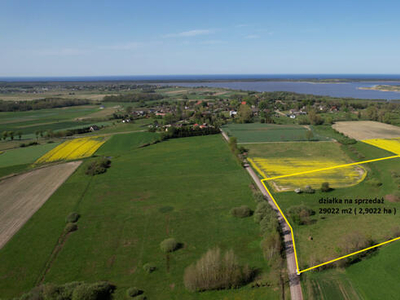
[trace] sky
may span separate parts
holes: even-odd
[[[180,1],[169,0],[123,1],[86,1],[0,0],[0,77],[27,76],[94,76],[139,75],[226,74],[400,74],[400,1],[339,0],[331,1],[298,0],[226,1],[222,0]]]

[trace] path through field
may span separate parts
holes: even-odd
[[[29,219],[47,200],[58,188],[77,168],[82,163],[79,161],[71,162],[38,169],[21,175],[16,176],[0,181],[0,250],[7,242]]]
[[[266,198],[271,206],[278,216],[278,220],[283,232],[285,248],[289,279],[289,282],[291,297],[292,300],[303,300],[302,290],[299,277],[297,274],[293,243],[291,234],[291,230],[266,190],[258,177],[254,171],[248,164],[245,168],[256,184],[259,189]],[[221,131],[223,137],[227,142],[229,139],[225,132]]]

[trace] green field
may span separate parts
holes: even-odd
[[[360,262],[354,264],[343,270],[330,270],[319,272],[311,272],[303,276],[302,282],[305,299],[321,299],[330,300],[363,299],[367,300],[382,299],[397,299],[400,292],[400,287],[398,283],[400,279],[400,274],[397,267],[400,262],[400,243],[397,242],[380,248],[374,256]],[[354,296],[349,298],[347,295]]]
[[[86,161],[53,195],[10,241],[0,252],[0,289],[3,297],[9,298],[29,290],[45,276],[44,282],[62,283],[80,280],[89,282],[107,280],[116,285],[115,299],[123,299],[127,288],[134,286],[144,290],[148,299],[281,299],[279,288],[268,287],[252,288],[248,285],[239,289],[198,293],[189,293],[183,286],[183,270],[212,247],[219,246],[222,250],[233,249],[241,262],[258,269],[260,273],[268,272],[268,264],[264,259],[259,245],[261,238],[258,226],[251,218],[237,219],[232,217],[229,212],[232,207],[246,204],[254,209],[255,205],[249,185],[251,181],[248,175],[239,165],[220,136],[193,137],[171,140],[143,148],[133,149],[132,134],[112,137],[99,152],[112,156],[111,168],[104,174],[93,177],[84,174],[85,167],[91,160]],[[70,235],[55,260],[50,263],[49,270],[45,267],[65,225],[65,216],[72,211],[76,211],[82,216],[78,222],[78,230]],[[183,244],[183,248],[166,256],[160,249],[159,243],[167,237],[173,237]],[[158,267],[154,273],[147,275],[141,267],[150,261]],[[138,139],[149,140],[151,136],[138,134]]]
[[[248,143],[271,142],[300,141],[307,141],[306,131],[308,131],[307,127],[298,125],[281,125],[271,124],[252,123],[248,124],[231,124],[225,125],[221,128],[227,133],[228,137],[233,136],[238,139],[238,143]],[[328,140],[325,137],[318,135],[313,131],[313,140]]]
[[[21,148],[6,150],[0,156],[0,178],[7,175],[24,171],[30,169],[32,164],[39,158],[46,153],[60,144],[57,142],[55,143],[45,144]]]

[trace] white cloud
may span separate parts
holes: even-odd
[[[207,45],[223,44],[227,43],[226,42],[221,40],[208,40],[200,42],[200,44]]]
[[[213,33],[213,31],[211,30],[195,29],[197,30],[184,31],[184,32],[169,34],[162,36],[166,38],[173,37],[192,37],[202,35],[208,35]]]
[[[246,39],[257,39],[261,37],[258,35],[253,34],[245,36]]]
[[[143,46],[143,43],[137,42],[132,42],[128,43],[124,43],[112,45],[100,46],[99,49],[106,50],[132,50],[136,49],[141,46]]]
[[[234,26],[237,28],[241,28],[251,26],[248,24],[239,24]]]
[[[85,49],[73,48],[62,48],[58,49],[46,49],[40,50],[36,52],[38,55],[49,56],[71,56],[84,55],[89,53],[90,51]]]

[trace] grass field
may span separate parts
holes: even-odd
[[[121,135],[110,140],[98,151],[112,155],[111,168],[104,174],[93,177],[84,174],[85,167],[90,161],[85,162],[56,192],[10,241],[0,252],[0,288],[3,297],[12,297],[30,289],[45,275],[44,282],[62,283],[79,280],[89,281],[108,280],[118,286],[114,299],[125,299],[125,289],[134,286],[143,289],[148,299],[281,299],[279,289],[270,287],[256,288],[245,287],[231,290],[196,293],[187,292],[183,285],[183,273],[185,268],[196,260],[211,247],[219,246],[222,250],[233,249],[242,263],[246,263],[262,272],[269,270],[259,245],[261,239],[258,227],[251,218],[238,219],[231,216],[229,212],[233,206],[248,205],[254,209],[255,205],[249,185],[251,181],[248,175],[239,165],[220,136],[195,137],[171,140],[143,148],[132,149],[131,135]],[[78,230],[69,236],[58,255],[47,269],[50,255],[65,225],[65,216],[72,211],[76,211],[82,216],[78,222]],[[172,236],[183,244],[183,248],[167,256],[159,248],[160,241]],[[147,275],[141,267],[150,261],[158,267],[154,273]]]
[[[36,160],[49,151],[56,147],[59,143],[55,143],[45,144],[21,148],[5,150],[3,154],[0,155],[0,178],[9,175],[18,173],[32,169],[32,165]]]
[[[331,142],[318,143],[318,142],[300,142],[298,143],[289,143],[248,145],[246,146],[249,150],[249,157],[254,163],[263,173],[263,177],[272,177],[286,175],[329,167],[342,164],[351,163],[352,161],[337,143]],[[273,186],[276,191],[282,191],[293,190],[297,188],[304,188],[307,184],[315,189],[320,187],[322,183],[328,181],[333,188],[345,187],[357,184],[364,179],[366,171],[363,167],[354,166],[341,169],[336,169],[332,170],[279,179],[273,181]]]
[[[397,299],[400,292],[400,286],[397,284],[400,279],[400,274],[397,267],[400,262],[400,257],[398,254],[400,251],[400,242],[394,243],[380,248],[375,255],[367,259],[352,265],[344,270],[329,270],[321,272],[315,272],[309,273],[303,277],[302,283],[305,299],[343,300],[352,299],[363,299],[367,300],[384,299]]]
[[[34,163],[36,160],[49,151],[58,146],[58,143],[52,143],[48,144],[45,144],[27,147],[14,149],[5,151],[0,157],[0,168],[8,167],[16,165]]]
[[[136,133],[121,134],[112,136],[110,142],[105,143],[104,145],[100,147],[96,154],[99,155],[115,155],[122,152],[123,153],[134,150],[139,147],[153,142],[159,139],[159,133],[143,132],[134,132]]]
[[[249,143],[272,142],[297,141],[306,141],[307,139],[306,133],[309,129],[305,126],[293,125],[279,125],[271,124],[251,123],[249,124],[232,124],[224,125],[222,129],[227,133],[229,137],[232,136],[236,137],[238,139],[238,143]],[[314,136],[313,139],[318,140],[326,140],[326,138],[313,133]]]

